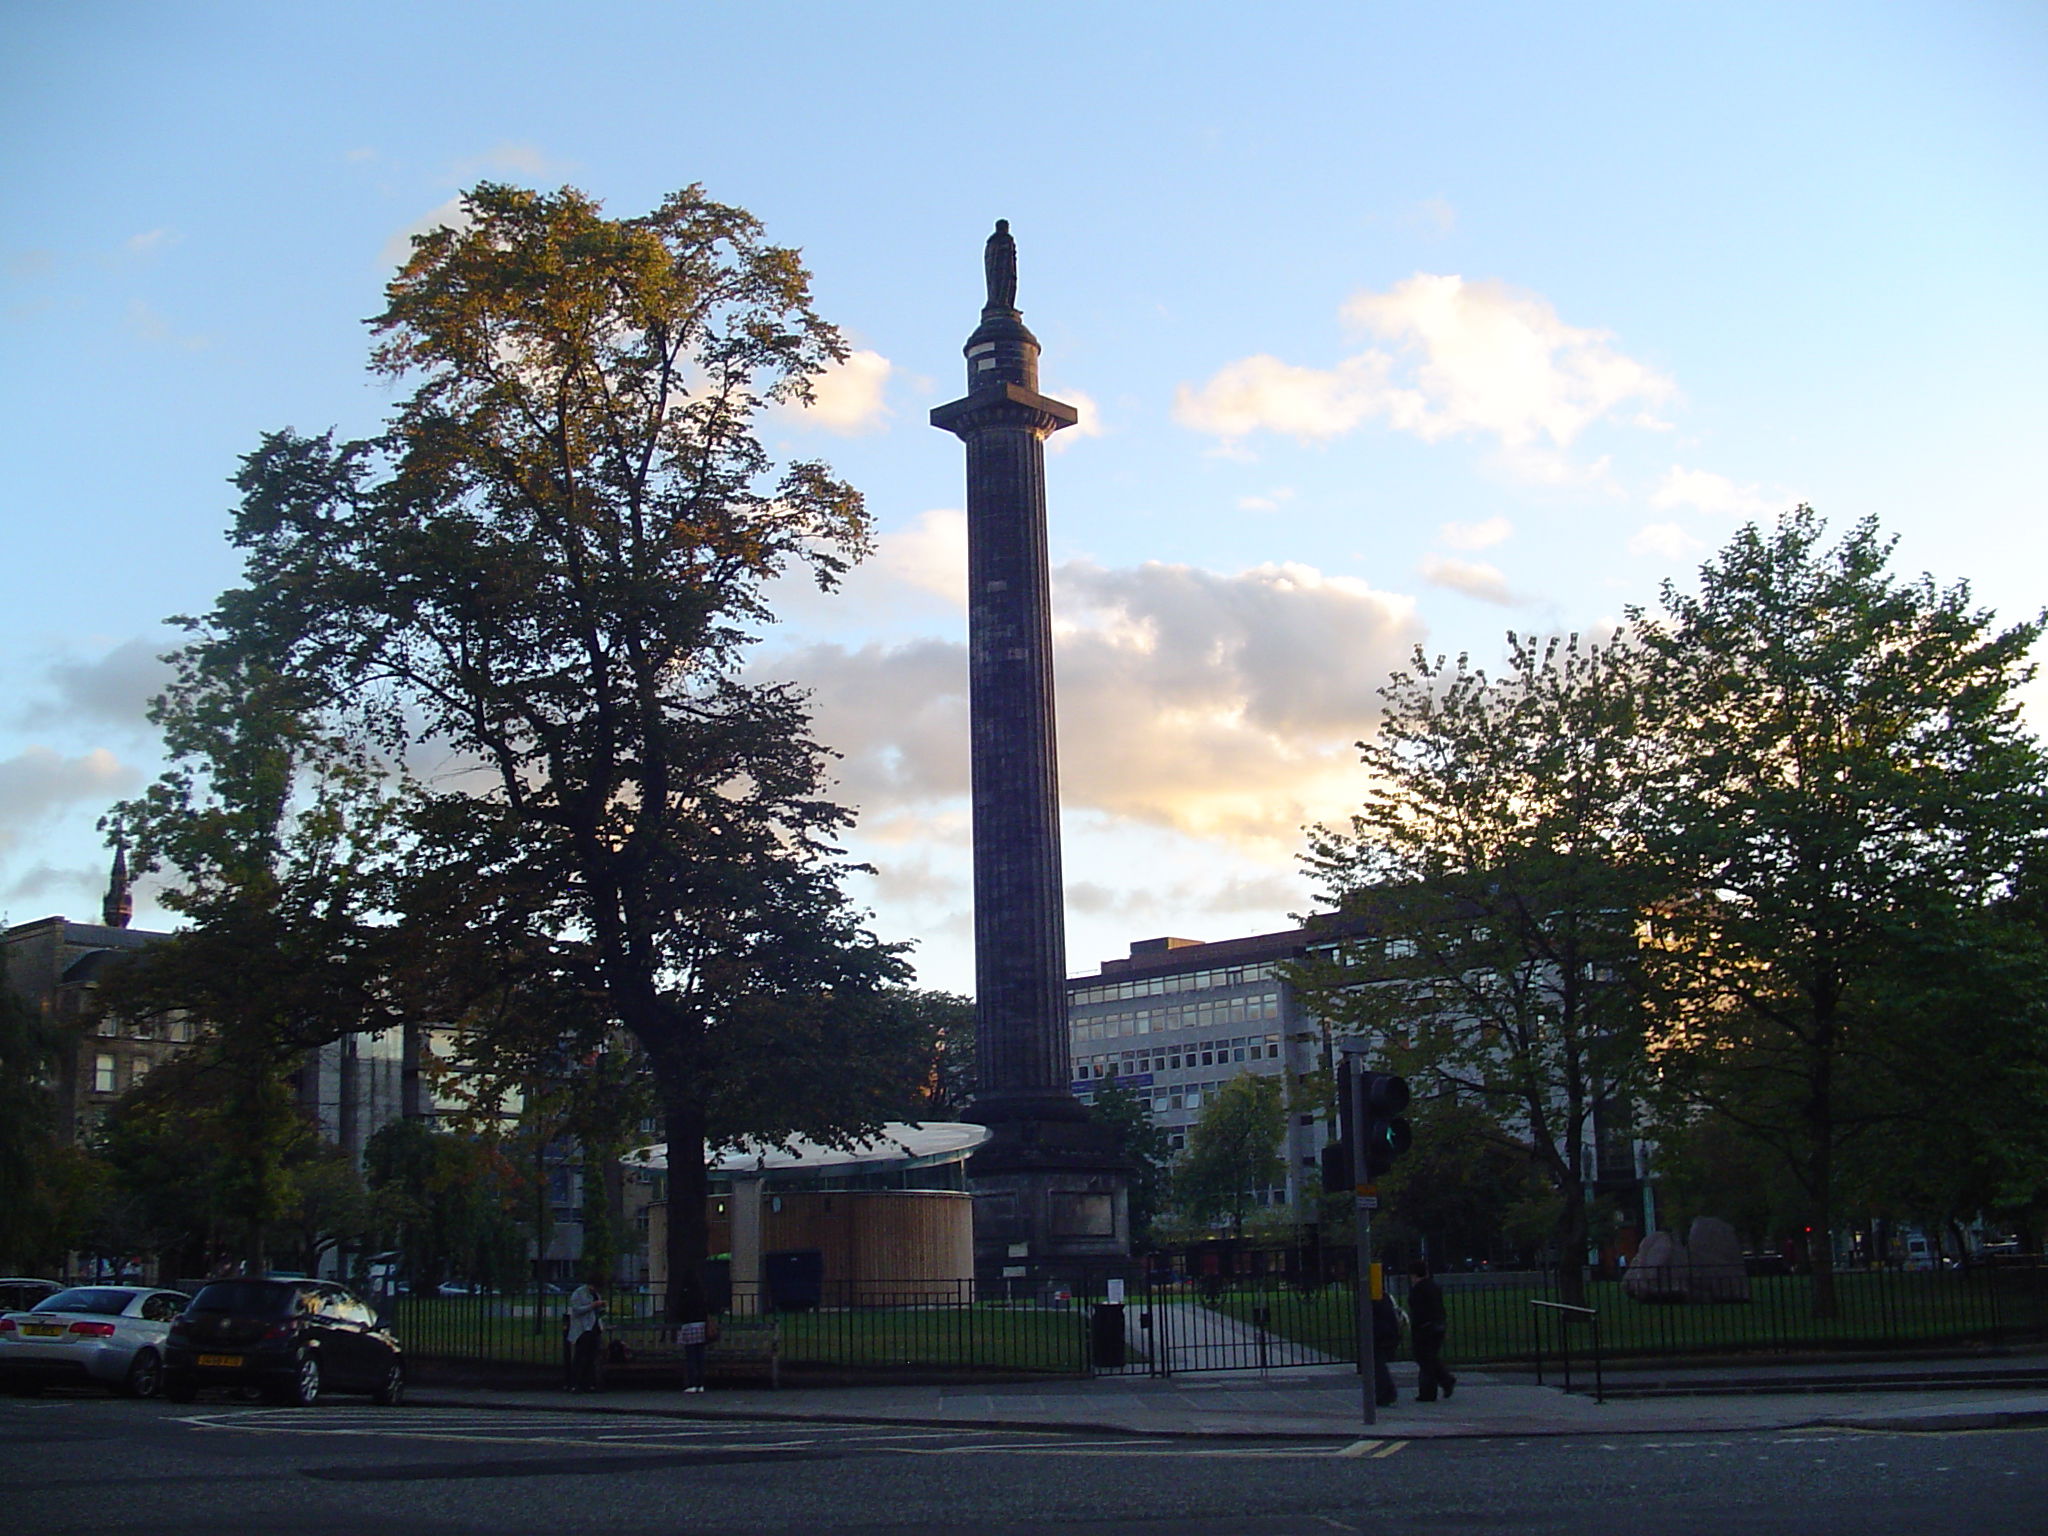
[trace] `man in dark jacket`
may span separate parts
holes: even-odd
[[[1418,1402],[1433,1402],[1440,1390],[1447,1401],[1455,1391],[1456,1379],[1443,1365],[1441,1355],[1447,1335],[1447,1321],[1442,1293],[1425,1261],[1417,1260],[1411,1267],[1412,1282],[1409,1295],[1410,1320],[1413,1338],[1413,1350],[1419,1369]]]

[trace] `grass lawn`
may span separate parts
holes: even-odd
[[[2015,1286],[1994,1285],[1987,1271],[1844,1272],[1837,1275],[1838,1317],[1819,1320],[1812,1315],[1812,1282],[1809,1276],[1754,1277],[1747,1303],[1647,1303],[1630,1299],[1619,1281],[1589,1282],[1586,1301],[1597,1313],[1601,1347],[1608,1355],[1714,1354],[1863,1345],[1883,1347],[1976,1339],[2042,1328],[2039,1301]],[[1555,1291],[1532,1284],[1465,1288],[1454,1283],[1444,1288],[1452,1356],[1467,1361],[1527,1359],[1535,1348],[1534,1300],[1555,1301]],[[1260,1305],[1268,1309],[1267,1327],[1280,1336],[1330,1354],[1347,1355],[1354,1349],[1350,1292],[1332,1286],[1314,1293],[1228,1291],[1209,1305],[1248,1322]],[[1573,1353],[1591,1348],[1591,1328],[1581,1321],[1570,1323]],[[1546,1319],[1545,1352],[1557,1351],[1562,1320],[1553,1312]]]

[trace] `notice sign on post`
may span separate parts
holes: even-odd
[[[1125,1281],[1120,1278],[1110,1278],[1107,1282],[1107,1303],[1120,1306],[1125,1300]]]
[[[1380,1200],[1376,1193],[1369,1194],[1361,1193],[1355,1197],[1355,1210],[1363,1212],[1376,1212],[1380,1207]]]

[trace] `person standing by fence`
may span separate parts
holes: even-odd
[[[1419,1372],[1417,1402],[1433,1402],[1440,1390],[1446,1401],[1452,1396],[1457,1380],[1443,1364],[1441,1357],[1448,1331],[1443,1295],[1426,1262],[1418,1259],[1412,1265],[1409,1304],[1413,1349]]]
[[[571,1357],[570,1392],[596,1392],[598,1362],[602,1343],[602,1316],[605,1309],[601,1274],[593,1273],[572,1293],[569,1301],[567,1334]]]

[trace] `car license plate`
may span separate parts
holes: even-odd
[[[212,1354],[201,1354],[196,1361],[200,1367],[237,1368],[244,1364],[244,1357],[240,1355]]]
[[[43,1338],[60,1337],[64,1331],[62,1325],[24,1323],[19,1326],[24,1335]]]

